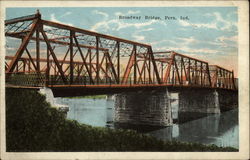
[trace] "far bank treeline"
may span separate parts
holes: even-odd
[[[7,150],[8,152],[51,151],[239,151],[229,147],[226,148],[218,147],[214,145],[209,146],[198,144],[183,143],[174,141],[172,142],[164,142],[148,136],[129,130],[116,130],[107,128],[93,127],[79,123],[75,121],[66,119],[64,115],[50,106],[50,104],[45,101],[45,97],[34,90],[22,89],[12,89],[8,88],[6,91],[6,138]]]

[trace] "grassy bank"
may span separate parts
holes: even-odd
[[[214,146],[208,146],[200,144],[195,144],[176,142],[164,142],[148,136],[129,130],[115,130],[107,128],[93,127],[79,123],[75,121],[65,119],[63,114],[59,112],[54,108],[53,108],[45,101],[45,97],[35,91],[31,90],[7,89],[6,92],[6,133],[7,151],[87,151],[237,151],[236,149],[227,147],[225,148]]]

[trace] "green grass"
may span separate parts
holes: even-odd
[[[48,151],[84,151],[237,151],[239,150],[229,147],[224,148],[213,145],[208,146],[194,143],[185,143],[174,141],[168,143],[146,135],[137,133],[136,131],[119,129],[117,130],[99,127],[93,127],[83,124],[81,124],[73,120],[65,119],[65,116],[47,103],[44,96],[33,90],[10,89],[6,89],[6,134],[7,152],[26,152],[33,151],[31,152]]]

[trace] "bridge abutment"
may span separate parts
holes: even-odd
[[[170,97],[169,92],[165,90],[166,91],[154,91],[132,92],[117,94],[115,97],[115,114],[114,121],[119,123],[123,123],[141,125],[164,126],[172,125],[173,121],[172,120],[171,108]]]

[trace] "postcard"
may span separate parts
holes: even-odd
[[[207,1],[117,1],[1,1],[1,107],[1,155],[1,159],[187,159],[249,159],[249,78],[249,37],[248,1]]]

